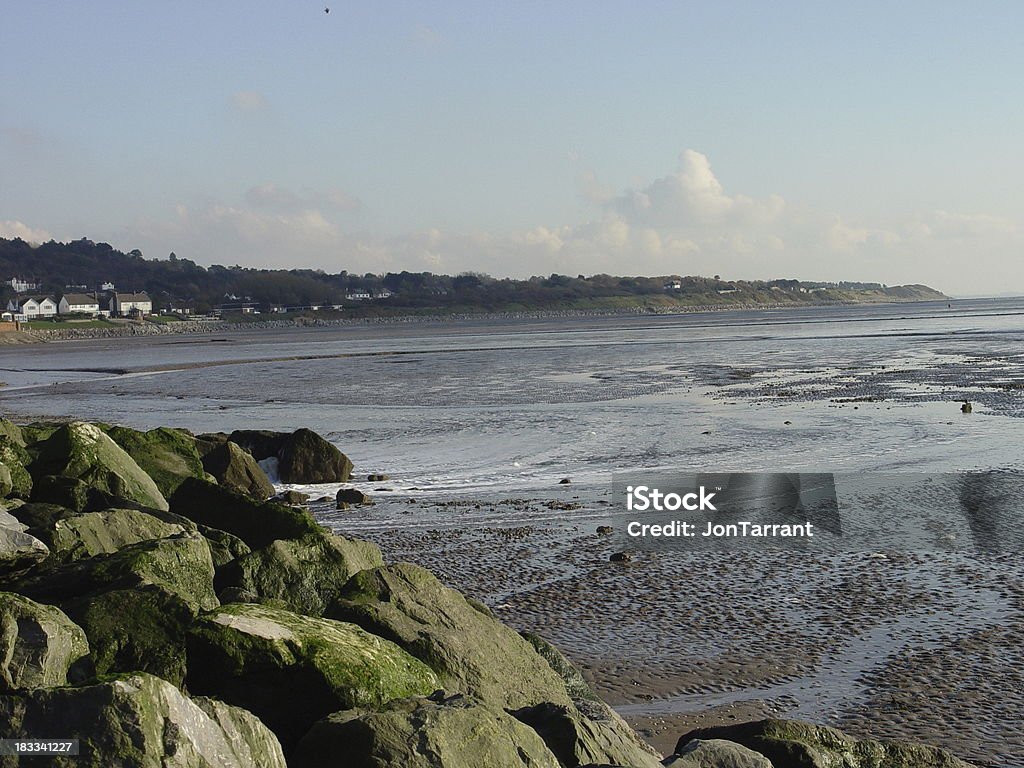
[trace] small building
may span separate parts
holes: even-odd
[[[663,290],[675,290],[677,291],[682,289],[682,282],[679,280],[673,280],[666,282],[663,286]]]
[[[40,297],[20,297],[9,301],[7,308],[14,316],[18,320],[34,319],[44,317],[55,317],[58,311],[58,305],[50,296]]]
[[[366,291],[355,291],[346,295],[346,300],[354,300],[358,301],[365,300],[369,300],[373,298],[370,293]]]
[[[109,302],[109,310],[112,316],[119,317],[139,317],[152,314],[152,299],[145,293],[115,293],[111,295]]]
[[[386,299],[392,297],[393,293],[387,289],[381,289],[373,294],[373,298],[378,299]]]
[[[99,292],[112,292],[116,290],[114,282],[107,282],[101,283],[98,289]]]
[[[38,290],[39,286],[38,283],[27,281],[17,277],[14,277],[4,283],[10,286],[15,293],[26,293],[26,292]]]
[[[95,294],[73,293],[65,293],[60,300],[58,307],[58,311],[60,315],[79,314],[88,315],[94,317],[100,314],[100,303],[99,299]]]

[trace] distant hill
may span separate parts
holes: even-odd
[[[556,274],[523,280],[499,279],[473,272],[455,276],[405,272],[380,275],[329,274],[319,270],[269,270],[215,265],[207,268],[173,255],[164,260],[146,259],[138,249],[124,254],[108,245],[84,239],[63,243],[52,241],[34,247],[20,239],[0,239],[0,281],[16,277],[41,283],[41,292],[57,295],[85,285],[90,291],[109,281],[122,291],[146,291],[154,300],[154,309],[189,300],[199,312],[222,306],[252,305],[265,311],[275,306],[292,307],[343,306],[348,314],[365,315],[464,312],[504,312],[571,309],[623,309],[646,307],[655,310],[717,305],[812,304],[943,300],[946,296],[924,285],[886,286],[876,283],[814,283],[788,279],[765,281],[732,281],[695,276],[623,277],[604,275],[570,277]],[[13,294],[8,284],[4,302]]]

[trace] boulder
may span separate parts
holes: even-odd
[[[34,478],[31,500],[36,503],[60,506],[76,512],[83,512],[91,506],[97,505],[94,499],[93,489],[85,482],[77,478],[47,475]]]
[[[0,511],[0,578],[12,578],[48,557],[49,551],[45,544],[25,531],[27,527],[7,511]]]
[[[346,509],[349,504],[362,505],[374,504],[372,498],[367,494],[355,488],[341,488],[336,495],[337,509]]]
[[[915,744],[852,738],[835,729],[793,720],[766,719],[760,721],[698,729],[690,732],[680,738],[675,751],[676,755],[684,755],[689,744],[695,740],[721,739],[739,744],[764,756],[777,768],[796,766],[803,768],[880,768],[970,768],[969,764],[959,760],[942,748]]]
[[[215,570],[218,570],[232,561],[250,553],[251,549],[243,540],[234,535],[222,530],[205,526],[198,526],[199,530],[206,539],[210,549]]]
[[[16,594],[0,592],[0,690],[25,689],[66,685],[69,667],[88,655],[89,647],[84,631],[72,622],[64,613],[55,607],[41,604]]]
[[[595,703],[586,714],[573,705],[543,704],[518,710],[512,713],[519,720],[535,730],[564,768],[575,768],[589,764],[611,764],[626,765],[632,768],[661,768],[661,757],[652,752],[628,726],[608,708]]]
[[[26,467],[31,463],[31,458],[23,446],[7,434],[0,434],[0,463],[7,467],[11,477],[11,488],[8,494],[24,499],[29,498],[32,492],[33,480]]]
[[[310,500],[310,495],[294,490],[286,490],[274,496],[272,500],[294,506],[303,506]]]
[[[231,604],[200,616],[188,636],[188,687],[193,692],[213,696],[252,711],[274,731],[288,750],[316,721],[337,710],[355,707],[378,707],[395,698],[428,693],[437,688],[437,679],[429,668],[388,641],[369,634],[353,624],[309,617],[261,605]]]
[[[220,485],[262,501],[274,495],[274,486],[253,457],[233,442],[226,442],[217,446],[203,456],[202,461],[203,468],[218,481]]]
[[[78,768],[109,768],[115,766],[138,768],[286,768],[282,750],[274,735],[251,713],[217,702],[189,699],[171,684],[148,674],[136,673],[106,679],[90,686],[35,690],[0,697],[0,738],[37,738],[41,735],[79,737],[80,755],[64,759],[47,758],[47,764],[74,766]]]
[[[63,562],[115,552],[129,545],[144,541],[163,538],[184,532],[182,525],[166,522],[144,512],[132,509],[111,509],[102,511],[67,515],[53,522],[52,528],[38,530],[34,533],[48,546],[55,560]]]
[[[322,529],[307,511],[272,502],[258,502],[238,492],[205,481],[189,478],[182,483],[171,498],[171,511],[205,526],[225,531],[239,537],[251,548],[262,548],[277,539],[299,538],[310,533],[319,533]]]
[[[217,585],[222,602],[259,602],[270,601],[302,614],[321,616],[353,575],[361,570],[383,566],[380,549],[372,543],[349,539],[324,532],[319,532],[297,539],[277,540],[263,548],[238,558],[222,568],[217,577]]]
[[[522,710],[523,720],[535,726],[556,755],[575,755],[576,765],[583,763],[610,763],[619,762],[632,766],[655,766],[662,757],[652,748],[610,707],[600,699],[583,677],[582,672],[557,649],[538,635],[528,632],[520,633],[547,662],[563,682],[566,692],[574,703],[572,708],[543,704],[531,710]]]
[[[316,433],[308,429],[300,429],[286,437],[277,453],[278,463],[278,475],[282,483],[305,483],[309,484],[347,482],[352,472],[352,462],[339,449]]]
[[[411,698],[391,702],[381,711],[345,711],[332,714],[314,725],[299,744],[290,763],[293,768],[379,768],[383,766],[400,766],[410,768],[559,768],[559,763],[535,732],[499,709],[493,709],[465,696],[454,696],[444,699]]]
[[[134,459],[139,466],[152,478],[163,495],[168,498],[186,477],[205,479],[205,470],[193,435],[185,430],[164,427],[143,432],[123,427],[112,427],[107,434]]]
[[[21,427],[17,425],[5,418],[0,417],[0,440],[6,438],[23,449],[26,443]]]
[[[284,442],[287,437],[287,433],[264,430],[236,430],[225,438],[238,445],[258,461],[273,457],[277,457]],[[206,439],[220,440],[221,433],[200,436]]]
[[[39,455],[30,468],[34,478],[53,475],[81,480],[89,487],[157,509],[168,510],[168,503],[154,482],[129,455],[98,427],[84,422],[73,422],[55,431],[39,448]]]
[[[25,575],[10,583],[9,589],[45,603],[63,603],[77,598],[118,589],[130,589],[149,584],[159,585],[199,609],[208,610],[219,605],[213,591],[213,567],[209,546],[199,532],[189,531],[166,538],[139,542],[125,547],[114,553],[94,556]]]
[[[10,495],[13,489],[13,484],[10,469],[0,460],[0,497],[6,497]]]
[[[416,565],[402,563],[362,571],[353,576],[337,600],[327,611],[328,616],[358,624],[368,631],[391,640],[428,665],[437,673],[446,689],[476,696],[492,706],[516,710],[545,702],[570,704],[563,681],[531,644],[487,613],[477,609],[461,594],[443,585],[428,571]]]
[[[663,764],[672,768],[773,768],[772,762],[762,755],[739,744],[721,739],[695,739],[687,744],[681,754],[671,756]]]
[[[148,672],[179,687],[183,686],[187,665],[186,636],[198,611],[197,606],[161,585],[145,584],[137,587],[113,590],[84,596],[62,602],[61,607],[84,631],[89,641],[91,665],[97,675],[125,672]]]

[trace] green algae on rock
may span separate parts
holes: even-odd
[[[193,692],[216,697],[254,712],[277,734],[286,748],[299,739],[314,722],[337,710],[355,707],[378,707],[392,699],[428,693],[438,688],[437,678],[428,667],[392,643],[348,623],[310,617],[263,605],[229,604],[198,617],[188,636],[188,687]]]
[[[118,426],[110,429],[107,434],[136,461],[139,466],[152,478],[163,495],[168,498],[186,477],[205,479],[205,472],[194,436],[186,430],[162,427],[145,432]]]
[[[58,608],[38,603],[20,595],[0,591],[0,690],[26,689],[67,685],[69,668],[89,653],[89,645],[84,631]]]

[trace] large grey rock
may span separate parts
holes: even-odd
[[[281,748],[273,734],[251,713],[216,702],[191,700],[170,684],[151,675],[139,673],[112,678],[90,686],[39,690],[0,696],[0,738],[37,738],[42,735],[79,737],[81,755],[46,759],[46,765],[73,768],[254,768],[286,768]],[[16,765],[15,759],[1,765]]]
[[[392,643],[370,634],[352,624],[309,617],[262,605],[230,604],[199,617],[188,635],[188,686],[192,692],[212,696],[247,709],[258,715],[277,735],[287,749],[301,737],[313,723],[334,711],[359,706],[378,707],[392,699],[431,692],[438,687],[433,671]]]
[[[311,533],[318,533],[322,530],[308,511],[272,502],[260,502],[224,487],[192,478],[184,480],[171,498],[171,511],[202,525],[228,532],[240,538],[252,549],[261,548],[278,539],[297,539]]]
[[[57,608],[37,603],[20,595],[0,591],[0,690],[24,689],[66,685],[69,668],[88,654],[89,648],[85,633]]]
[[[415,698],[393,701],[380,711],[345,711],[335,713],[315,724],[299,744],[291,761],[292,768],[382,768],[388,766],[411,768],[559,768],[559,763],[535,732],[499,709],[492,709],[463,695],[441,700]]]
[[[328,441],[309,429],[300,429],[290,434],[258,430],[234,431],[229,439],[240,446],[258,461],[271,458],[278,459],[278,476],[280,481],[286,483],[320,483],[347,482],[351,475],[352,463],[344,454]]]
[[[335,599],[352,576],[362,570],[384,565],[379,547],[371,543],[320,532],[308,534],[300,539],[277,540],[263,548],[237,558],[223,567],[218,573],[217,585],[222,602],[256,602],[273,601],[299,613],[320,616]]]
[[[675,753],[684,755],[689,744],[695,740],[721,739],[742,745],[768,758],[775,768],[901,768],[970,768],[969,764],[956,758],[946,750],[926,745],[852,738],[835,729],[793,720],[764,719],[760,721],[698,729],[683,735],[677,744]]]
[[[12,515],[4,510],[0,510],[0,578],[15,576],[28,569],[47,558],[50,552],[45,544],[33,536],[25,532],[27,527]]]
[[[316,433],[308,429],[299,429],[285,439],[277,454],[279,479],[285,483],[308,483],[312,484],[342,482],[348,482],[352,469],[352,462],[339,449]]]
[[[564,767],[573,768],[589,764],[609,764],[626,765],[632,768],[661,768],[661,757],[648,748],[625,722],[608,708],[597,705],[585,706],[587,714],[573,705],[556,705],[547,703],[514,711],[514,716],[535,730]]]
[[[57,429],[39,448],[39,455],[30,468],[34,478],[56,476],[78,480],[91,488],[156,509],[168,510],[168,503],[153,480],[130,456],[97,426],[82,422],[74,422]]]
[[[233,442],[225,442],[204,453],[202,460],[202,467],[218,481],[220,485],[259,500],[264,500],[274,495],[275,491],[274,486],[253,457]]]
[[[762,755],[739,744],[721,739],[695,739],[687,744],[682,753],[668,758],[663,764],[672,768],[773,768],[772,762]]]
[[[542,703],[570,704],[563,681],[529,643],[512,630],[472,604],[460,593],[444,586],[429,571],[411,564],[403,563],[364,571],[353,576],[334,605],[328,609],[327,615],[358,624],[373,633],[391,640],[428,665],[437,673],[446,689],[476,696],[491,706],[518,709]]]

